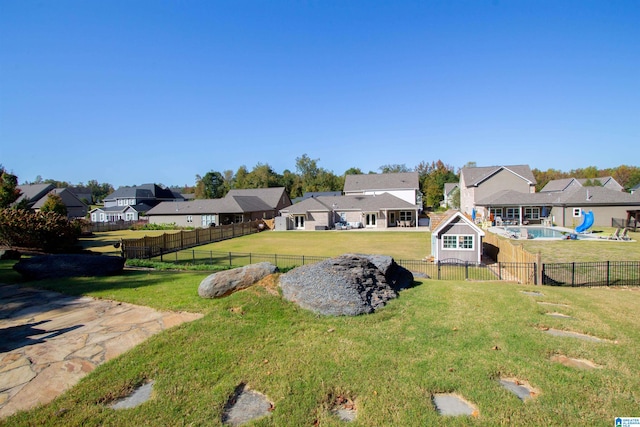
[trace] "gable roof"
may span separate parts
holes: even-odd
[[[510,166],[500,166],[478,167],[463,167],[460,172],[461,182],[467,187],[472,187],[477,186],[494,175],[503,170],[506,170],[521,178],[526,181],[531,185],[536,185],[536,180],[529,166],[527,165],[512,165]]]
[[[284,195],[288,199],[285,187],[268,187],[270,188],[246,189],[233,189],[228,192],[225,197],[246,196],[250,196],[259,198],[265,203],[270,206],[271,209],[276,209],[279,205],[281,199]]]
[[[394,190],[419,189],[419,176],[418,172],[407,172],[405,173],[367,174],[363,174],[353,175],[349,174],[345,176],[344,192],[367,191],[385,191]]]
[[[443,230],[447,226],[453,222],[457,222],[461,221],[464,222],[473,229],[478,235],[483,236],[485,235],[485,232],[472,221],[459,211],[451,211],[448,215],[441,220],[437,226],[433,229],[432,234],[438,236]]]
[[[82,207],[86,208],[88,206],[78,198],[73,192],[66,188],[55,188],[51,190],[46,194],[55,194],[59,196],[63,203],[67,208],[76,207]],[[47,199],[47,197],[41,197],[33,204],[32,209],[39,209],[43,206]]]
[[[125,187],[121,187],[103,199],[106,201],[121,199],[129,199],[133,198],[138,199],[173,200],[178,199],[182,199],[181,195],[174,193],[169,189],[164,189],[155,184],[144,184],[139,186]]]
[[[303,214],[307,212],[355,211],[372,212],[387,209],[408,210],[415,211],[416,206],[388,193],[384,193],[377,195],[354,195],[332,196],[322,196],[306,199],[296,204],[280,210],[282,213],[291,214]]]
[[[459,187],[459,183],[445,183],[444,186],[444,194],[447,195],[451,194],[451,192],[455,189]]]
[[[30,207],[46,196],[50,191],[56,188],[53,184],[32,184],[28,185],[19,185],[15,187],[20,190],[21,193],[17,200],[13,203],[15,204],[19,203],[25,199],[27,199]]]
[[[572,184],[576,184],[583,185],[574,178],[565,178],[563,179],[558,179],[549,181],[539,192],[557,192],[564,191],[569,188]]]
[[[479,206],[515,206],[520,205],[541,206],[545,205],[560,206],[566,205],[570,206],[601,205],[636,205],[640,204],[640,195],[628,193],[597,186],[598,187],[579,187],[561,192],[557,192],[523,193],[512,190],[505,190],[489,196],[475,203]]]
[[[274,210],[271,206],[264,202],[261,198],[254,196],[229,196],[219,199],[201,199],[179,202],[162,202],[151,209],[147,213],[148,216],[159,215],[191,215],[210,214],[260,212]]]
[[[569,189],[573,186],[584,186],[588,182],[592,183],[596,181],[600,183],[602,187],[614,187],[622,190],[623,188],[613,177],[609,176],[608,177],[588,178],[568,178],[553,180],[549,181],[539,192],[554,192],[565,191]],[[590,186],[594,188],[598,186]]]

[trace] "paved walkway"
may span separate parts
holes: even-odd
[[[106,300],[98,300],[87,297],[72,297],[53,292],[0,284],[0,418],[49,402],[75,384],[84,376],[101,364],[132,348],[154,334],[173,326],[200,318],[201,314],[178,312],[162,312],[146,307]]]

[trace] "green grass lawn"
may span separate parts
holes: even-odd
[[[205,313],[204,318],[163,332],[99,368],[49,405],[0,421],[0,425],[14,426],[51,425],[220,425],[224,404],[241,382],[267,395],[275,404],[271,416],[251,424],[263,426],[345,425],[330,413],[330,402],[338,395],[354,399],[358,412],[354,426],[495,425],[611,425],[616,416],[637,416],[640,405],[640,316],[640,288],[572,288],[536,287],[494,282],[421,281],[375,314],[356,317],[322,317],[302,309],[259,286],[216,300],[203,300],[197,296],[197,286],[208,272],[184,272],[126,271],[121,277],[81,278],[23,283],[77,295],[90,295],[159,308]],[[347,252],[383,253],[398,259],[419,259],[429,252],[429,232],[295,233],[267,232],[208,245],[206,250],[332,256]],[[456,392],[478,407],[479,417],[440,418],[430,399],[437,392]],[[138,408],[115,412],[106,405],[146,380],[155,380],[154,398]],[[541,392],[535,399],[524,403],[497,383],[502,376],[525,380]],[[638,259],[638,243],[593,242],[606,257],[617,253]],[[560,252],[560,244],[569,244],[566,256],[580,257],[596,250],[580,241],[552,242],[544,258]],[[601,367],[591,370],[570,368],[549,360],[555,354],[590,360]],[[592,335],[608,340],[598,343],[546,334],[544,328],[564,329]],[[12,261],[1,261],[0,283],[21,283],[20,277],[11,270]],[[544,314],[556,310],[573,318],[559,319]],[[544,296],[525,295],[522,290],[543,292]],[[561,307],[542,305],[537,301],[567,304]]]
[[[494,425],[612,425],[615,416],[636,416],[640,403],[640,318],[636,315],[640,300],[639,289],[588,289],[536,287],[490,282],[423,281],[374,314],[355,317],[322,317],[302,309],[259,286],[216,300],[201,300],[197,295],[197,286],[206,273],[132,272],[118,278],[73,279],[31,283],[73,294],[83,294],[141,304],[162,309],[170,307],[206,313],[202,319],[160,333],[130,351],[100,367],[49,405],[0,421],[0,425],[15,426],[50,425],[164,425],[219,425],[225,402],[241,382],[267,395],[274,403],[272,415],[251,425],[267,426],[344,425],[330,413],[330,402],[339,395],[354,399],[358,412],[354,426]],[[456,392],[479,407],[479,418],[440,418],[431,402],[432,393]],[[123,411],[110,410],[106,405],[146,380],[155,380],[154,397],[141,407]],[[541,392],[535,399],[524,403],[497,383],[502,375],[528,382]],[[587,371],[569,368],[549,360],[555,353],[591,360],[602,368]],[[598,343],[550,336],[540,329],[552,327],[595,335],[611,341]],[[550,311],[561,311],[574,319],[557,319],[544,314]],[[537,301],[567,304],[564,308],[540,305]],[[525,295],[523,290],[544,292],[544,296]]]

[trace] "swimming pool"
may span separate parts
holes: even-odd
[[[528,235],[528,238],[537,239],[567,239],[570,234],[576,234],[574,233],[568,233],[568,232],[546,227],[505,227],[505,232],[511,236],[517,238],[523,238],[522,234],[521,229],[525,229]]]

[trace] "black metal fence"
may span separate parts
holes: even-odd
[[[601,262],[582,262],[542,264],[542,284],[546,285],[557,286],[592,287],[593,286],[640,286],[640,261],[605,261]]]
[[[405,260],[399,259],[396,263],[412,272],[418,278],[423,277],[437,280],[504,281],[539,285],[579,287],[614,286],[640,286],[640,261],[617,261],[561,263],[528,263],[504,262],[488,264],[449,260],[434,262],[422,260]],[[281,269],[288,269],[303,265],[322,261],[329,258],[318,256],[249,253],[204,251],[193,249],[186,249],[157,255],[149,260],[186,265],[204,264],[227,267],[238,267],[260,262],[269,262]],[[538,268],[542,268],[541,283],[538,277]]]

